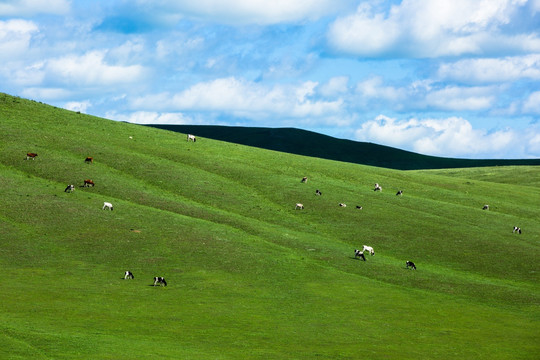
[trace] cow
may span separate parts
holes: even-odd
[[[367,251],[373,256],[374,254],[374,249],[372,247],[365,245],[363,245],[363,247],[362,252]]]
[[[382,188],[377,182],[374,187],[374,191],[381,191],[382,193]]]
[[[75,189],[74,185],[70,184],[72,185],[68,185],[64,191],[70,193]]]
[[[317,189],[316,190],[315,194],[319,196],[323,194]]]
[[[125,274],[124,279],[134,279],[134,276],[131,271],[127,270],[126,272],[125,270]]]
[[[303,183],[307,183],[308,179],[308,177],[304,176],[301,181]]]
[[[93,163],[93,157],[86,157],[85,162],[86,163]]]
[[[196,142],[196,137],[194,135],[190,134],[187,135],[187,139],[188,143],[190,141]]]
[[[356,209],[361,210],[363,209],[363,207],[358,205],[357,204]]]
[[[366,261],[366,259],[363,253],[364,252],[357,249],[355,249],[355,259],[358,258],[363,259],[361,260]]]
[[[413,270],[416,270],[416,268],[415,264],[411,261],[406,261],[406,266],[408,270],[410,266]]]
[[[35,158],[39,155],[35,153],[27,153],[26,158],[26,160],[30,159],[35,160]]]
[[[87,179],[85,181],[84,179],[84,183],[83,187],[94,187],[95,185],[93,181],[94,180]]]
[[[104,202],[103,205],[102,210],[108,209],[109,210],[113,211],[113,205],[109,202]]]
[[[514,226],[513,231],[511,232],[521,234],[522,232],[521,228]]]
[[[164,277],[154,277],[154,282],[153,286],[159,285],[163,286],[167,286],[167,283]]]
[[[400,190],[396,193],[396,196],[402,196],[403,192],[404,191]]]
[[[488,206],[487,204],[483,206],[483,210],[489,210],[489,204]]]
[[[347,205],[343,203],[339,203],[339,206],[342,207],[346,207]]]
[[[300,203],[297,203],[295,207],[295,210],[300,209],[304,209],[304,205]]]

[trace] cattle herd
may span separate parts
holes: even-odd
[[[373,257],[375,253],[374,250],[371,246],[363,245],[362,250],[356,249],[354,251],[354,259],[360,259],[366,262],[366,258],[364,254],[366,251]],[[153,286],[167,286],[167,283],[164,277],[153,277]],[[90,179],[85,179],[81,187],[94,187],[95,185],[94,181]],[[113,205],[109,202],[104,202],[103,205],[102,210],[108,210],[113,211]],[[26,156],[25,161],[30,159],[35,160],[38,155],[37,153],[28,152]],[[406,263],[406,268],[416,270],[416,266],[413,261],[407,260]],[[64,192],[69,193],[73,192],[75,188],[74,184],[70,184],[65,188]],[[124,274],[124,279],[134,279],[134,274],[128,270]],[[187,141],[197,142],[196,136],[189,134],[187,136]],[[84,162],[88,164],[93,164],[94,161],[93,157],[86,157]],[[303,210],[305,206],[301,203],[296,203],[295,210]],[[514,226],[512,233],[522,234],[521,228]],[[373,190],[376,191],[382,192],[382,187],[376,182]],[[307,183],[309,177],[305,176],[301,178],[301,183]],[[398,190],[395,196],[403,196],[403,190]],[[316,188],[315,195],[320,196],[323,194]],[[344,203],[339,203],[338,206],[344,208],[348,205]],[[489,205],[485,204],[482,209],[485,210],[489,210]],[[356,205],[356,209],[361,210],[364,208],[360,205]]]

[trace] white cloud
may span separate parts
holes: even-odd
[[[348,91],[348,87],[349,77],[345,76],[337,76],[332,78],[326,83],[321,85],[319,91],[322,95],[327,97],[334,96],[340,94],[346,93]]]
[[[71,95],[71,92],[68,90],[60,88],[45,88],[29,87],[31,88],[26,88],[22,91],[22,95],[27,98],[39,100],[52,101],[56,100],[63,99]]]
[[[367,121],[355,132],[356,139],[362,141],[369,141],[413,151],[419,153],[428,155],[452,157],[481,157],[492,158],[498,154],[512,153],[513,147],[521,147],[521,140],[516,132],[508,129],[491,132],[480,129],[474,129],[470,122],[462,118],[454,117],[443,119],[418,119],[398,120],[381,115],[373,120]]]
[[[385,55],[424,57],[453,56],[464,54],[480,54],[492,52],[498,52],[502,49],[511,49],[519,51],[540,51],[540,40],[534,28],[531,33],[512,36],[503,34],[499,29],[513,20],[513,16],[520,7],[526,4],[526,0],[458,0],[454,1],[442,0],[404,0],[398,5],[392,5],[388,11],[381,11],[368,2],[360,4],[356,13],[336,19],[330,26],[327,36],[332,47],[341,52],[367,57]]]
[[[221,111],[237,116],[255,118],[267,118],[276,116],[292,118],[307,117],[317,117],[334,115],[342,110],[342,100],[326,101],[311,100],[318,83],[309,81],[294,85],[281,85],[267,86],[237,78],[229,77],[206,82],[198,83],[183,91],[173,95],[166,93],[142,97],[133,101],[132,106],[138,109],[143,109],[149,106],[171,110],[212,112],[213,111]]]
[[[47,14],[64,15],[70,12],[70,2],[66,0],[49,0],[45,1],[41,0],[10,0],[0,2],[0,16],[9,16],[13,17],[34,15],[42,13]]]
[[[471,111],[486,110],[493,106],[496,100],[496,96],[494,94],[496,88],[488,87],[465,87],[449,86],[444,88],[427,93],[424,101],[426,106],[444,110],[461,111]]]
[[[353,3],[353,0],[305,0],[301,1],[279,0],[275,0],[270,2],[265,0],[200,0],[196,1],[188,0],[182,0],[178,1],[162,1],[158,8],[172,12],[179,12],[184,15],[190,15],[198,18],[209,19],[218,23],[224,23],[233,25],[242,24],[259,24],[264,25],[288,22],[297,22],[307,20],[314,20],[324,16],[335,13]],[[148,0],[139,0],[139,4],[149,4],[155,6],[155,2]]]
[[[39,32],[38,26],[34,23],[35,22],[17,19],[5,21],[0,21],[0,60],[3,59],[4,61],[13,60],[13,58],[21,56],[25,54],[29,47],[30,41],[33,35]]]
[[[80,112],[85,113],[87,112],[88,107],[91,107],[91,103],[87,100],[88,101],[84,101],[76,102],[78,101],[69,102],[64,105],[64,108],[68,110]]]
[[[540,91],[536,91],[529,95],[529,96],[524,102],[522,110],[525,113],[539,114],[540,116]]]
[[[407,90],[404,88],[398,88],[391,86],[384,86],[382,77],[378,76],[373,76],[363,81],[358,83],[356,88],[356,92],[362,96],[368,98],[380,98],[388,100],[397,101],[401,101],[405,98]]]
[[[139,81],[145,76],[145,69],[140,65],[110,65],[105,60],[106,51],[92,51],[82,55],[70,55],[59,58],[50,59],[46,62],[45,69],[49,78],[65,83],[81,86],[101,86],[131,84]]]
[[[452,63],[442,64],[439,68],[437,74],[439,78],[471,83],[488,83],[514,81],[520,79],[540,80],[540,54],[529,54],[531,55],[521,56],[498,58],[465,59]]]
[[[122,121],[139,124],[193,124],[193,119],[190,118],[181,113],[162,113],[146,111],[140,111],[134,112],[127,114],[121,114],[113,111],[106,113],[105,117],[113,120]]]

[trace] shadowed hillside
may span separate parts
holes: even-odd
[[[227,126],[184,125],[149,125],[157,128],[184,133],[189,133],[204,137],[255,147],[307,156],[360,164],[402,170],[431,169],[520,165],[540,165],[540,159],[514,160],[478,160],[436,157],[423,155],[377,144],[340,139],[304,130],[292,128],[231,127]]]

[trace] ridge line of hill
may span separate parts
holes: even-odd
[[[498,166],[525,165],[540,165],[540,159],[467,159],[430,156],[372,143],[341,139],[297,128],[273,128],[207,125],[174,125],[152,124],[146,126],[177,132],[244,145],[293,154],[359,164],[401,170],[415,170]]]

